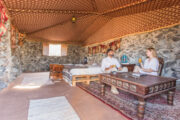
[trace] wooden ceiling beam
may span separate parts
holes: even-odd
[[[96,12],[90,11],[86,11],[72,10],[60,10],[46,9],[14,9],[8,8],[9,13],[10,12],[14,12],[27,13],[51,13],[66,14],[99,14]]]

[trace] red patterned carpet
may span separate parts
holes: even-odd
[[[122,113],[129,118],[133,120],[137,120],[138,119],[136,113],[137,115],[137,108],[138,102],[136,97],[132,95],[125,92],[119,91],[120,93],[119,95],[115,95],[110,92],[110,87],[106,87],[105,89],[106,92],[104,97],[100,96],[100,84],[96,82],[91,82],[91,84],[89,85],[78,83],[78,86],[86,91],[99,99],[112,107]],[[180,120],[180,89],[177,89],[175,95],[174,102],[174,106],[171,106],[167,104],[167,96],[168,95],[164,94],[158,96],[155,96],[149,99],[147,99],[147,104],[146,104],[144,120]]]

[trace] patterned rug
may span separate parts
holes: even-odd
[[[55,97],[46,99],[30,100],[30,102],[28,114],[28,120],[80,120],[80,119],[72,107],[64,96],[60,96],[62,97]]]
[[[89,93],[96,97],[105,103],[109,105],[123,114],[129,118],[133,120],[137,120],[137,111],[138,101],[136,97],[132,95],[122,91],[118,91],[121,92],[117,95],[111,93],[110,89],[111,88],[107,86],[105,89],[105,95],[104,97],[100,96],[100,84],[96,82],[91,82],[90,86],[82,83],[78,83],[77,86],[78,86]],[[150,99],[147,99],[147,103],[146,104],[144,120],[180,120],[180,90],[178,89],[177,88],[175,95],[174,102],[174,106],[171,106],[167,104],[167,96],[166,94],[162,94],[158,96],[151,97]]]

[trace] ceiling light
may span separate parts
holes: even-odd
[[[72,20],[72,23],[75,23],[76,21],[76,17],[73,16],[71,20]]]

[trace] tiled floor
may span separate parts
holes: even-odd
[[[13,88],[17,85],[20,84],[22,79],[25,74],[23,74],[17,78],[14,82],[10,84],[8,88],[6,88],[0,92],[0,120],[27,120],[28,112],[29,100],[34,99],[48,98],[52,97],[61,96],[66,96],[67,99],[79,116],[81,120],[127,120],[124,116],[119,113],[103,103],[92,96],[88,94],[79,88],[77,87],[70,87],[69,85],[62,81],[57,83],[53,85],[43,86],[39,88],[27,89]],[[33,77],[34,73],[28,75],[31,77]]]

